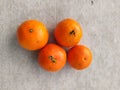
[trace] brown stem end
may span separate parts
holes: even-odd
[[[70,33],[70,35],[74,35],[75,37],[75,30],[72,30]]]
[[[54,56],[49,56],[49,59],[54,63],[56,63],[56,58],[52,57]]]
[[[33,31],[33,29],[29,29],[29,32],[32,33]]]

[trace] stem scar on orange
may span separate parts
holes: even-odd
[[[37,50],[41,48],[47,44],[48,40],[49,34],[44,24],[43,23],[36,20],[29,20],[24,22],[18,27],[17,34],[17,38],[20,45],[24,48],[28,50]]]
[[[74,68],[78,70],[81,70],[86,68],[91,64],[92,60],[92,54],[89,48],[86,47],[82,45],[77,45],[75,46],[68,51],[68,63]]]
[[[40,66],[44,69],[48,71],[54,72],[57,71],[61,70],[65,65],[66,63],[66,56],[67,58],[65,50],[59,46],[55,44],[47,44],[44,48],[43,47],[39,53],[39,56],[38,61]]]
[[[72,19],[68,18],[69,19],[64,19],[63,21],[59,22],[57,26],[56,27],[55,32],[54,30],[54,35],[57,42],[59,44],[66,47],[71,47],[77,44],[77,42],[78,44],[82,36],[82,29],[79,23]]]

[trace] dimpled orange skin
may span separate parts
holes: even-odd
[[[75,46],[68,51],[68,62],[74,69],[81,70],[86,68],[91,64],[92,60],[92,54],[89,48],[86,47],[82,45],[77,45]]]
[[[54,35],[57,42],[59,44],[66,47],[71,47],[77,44],[77,42],[78,44],[82,36],[82,29],[78,22],[77,22],[74,20],[69,18],[67,19],[62,20],[64,21],[59,22],[57,26],[56,27],[55,32],[54,30]]]
[[[31,51],[36,50],[37,50],[41,48],[47,44],[48,40],[49,34],[44,24],[43,23],[36,20],[29,20],[24,22],[19,26],[19,27],[17,31],[17,38],[20,45],[24,48],[28,50],[33,50]]]
[[[65,65],[66,64],[66,60],[67,56],[65,50],[59,46],[55,44],[48,44],[43,48],[42,49],[39,54],[39,58],[38,61],[40,66],[44,69],[48,71],[53,72],[61,70]]]

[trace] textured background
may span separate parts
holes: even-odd
[[[120,52],[120,4],[119,0],[92,0],[94,1],[88,0],[0,0],[0,90],[120,90]],[[40,68],[37,62],[37,51],[35,52],[26,51],[19,46],[16,39],[16,32],[17,28],[24,20],[31,19],[36,19],[42,21],[46,25],[48,29],[51,34],[50,42],[54,42],[52,33],[55,27],[58,22],[67,17],[71,17],[78,21],[82,25],[84,35],[80,43],[88,46],[92,50],[93,54],[93,60],[92,64],[88,69],[81,71],[77,71],[73,69],[67,64],[64,69],[59,72],[55,73],[51,73],[47,72]]]

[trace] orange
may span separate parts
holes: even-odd
[[[28,50],[37,50],[41,48],[46,45],[46,44],[48,41],[49,34],[44,24],[43,23],[36,20],[29,20],[24,22],[19,26],[19,27],[17,31],[17,38],[20,45],[24,48]]]
[[[75,46],[68,51],[68,63],[74,68],[78,70],[81,70],[86,68],[91,64],[92,60],[92,54],[90,50],[90,49],[85,46],[81,45],[77,45]]]
[[[66,63],[66,56],[67,58],[65,50],[59,46],[55,44],[48,44],[43,48],[42,49],[39,53],[39,57],[38,61],[40,66],[44,69],[48,71],[54,72],[57,71],[61,70],[65,65]]]
[[[77,42],[78,44],[82,36],[82,29],[78,22],[77,22],[74,20],[69,18],[67,19],[62,20],[64,21],[59,22],[57,26],[56,27],[55,32],[54,30],[54,35],[57,42],[59,44],[66,47],[71,47],[77,44]]]

